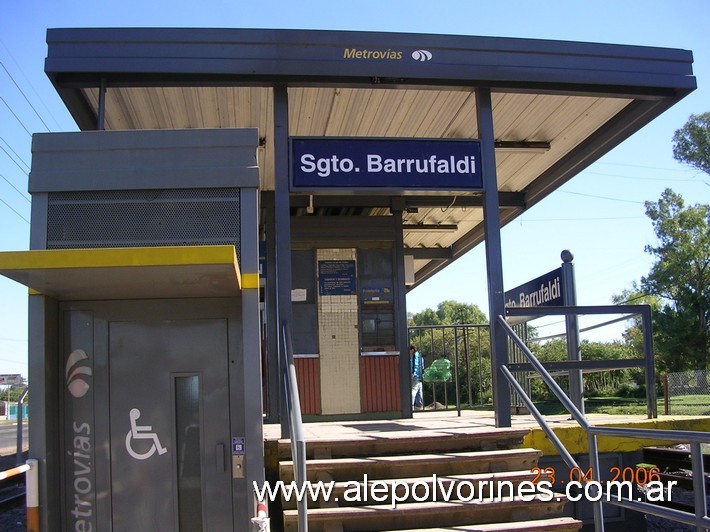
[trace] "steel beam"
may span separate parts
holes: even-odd
[[[445,248],[404,248],[404,254],[413,256],[415,260],[446,260],[451,259],[453,255],[451,247],[447,247]]]
[[[288,154],[288,94],[286,85],[277,85],[273,90],[274,106],[274,142],[275,172],[274,212],[276,251],[276,269],[273,273],[276,277],[277,288],[276,316],[278,325],[285,321],[292,322],[291,292],[291,236],[290,221]],[[279,405],[282,437],[290,437],[290,435],[283,396]],[[280,365],[277,369],[280,381],[283,376],[283,369]],[[278,350],[280,354],[283,347],[279,341]],[[279,356],[279,361],[283,360],[283,356]]]
[[[484,219],[485,245],[488,289],[493,397],[496,427],[511,427],[511,399],[508,383],[500,368],[508,364],[508,347],[507,338],[499,323],[497,317],[505,315],[499,207],[495,152],[495,138],[493,122],[493,115],[490,89],[482,88],[477,90],[476,100],[478,128],[481,146],[482,169],[484,188]]]
[[[406,196],[401,197],[404,210],[416,208],[462,208],[483,207],[483,194],[473,195],[428,195]],[[339,195],[323,194],[325,195],[312,195],[313,209],[335,207],[391,208],[393,197],[384,195]],[[526,196],[524,192],[499,192],[499,204],[501,208],[526,208]],[[305,195],[291,194],[291,207],[307,208],[310,204],[311,196]]]

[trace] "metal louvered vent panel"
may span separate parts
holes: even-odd
[[[50,193],[48,199],[47,232],[47,249],[114,247],[230,244],[236,246],[238,255],[240,250],[240,192],[238,188],[217,188],[212,189],[123,190],[119,191],[65,192]]]

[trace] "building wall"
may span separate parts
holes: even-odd
[[[318,313],[320,357],[321,407],[321,414],[337,414],[360,413],[359,341],[358,328],[358,307],[357,294],[351,295],[318,295]],[[318,249],[316,256],[318,261],[327,260],[356,260],[356,249]]]

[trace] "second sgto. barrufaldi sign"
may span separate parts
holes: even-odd
[[[384,139],[342,138],[290,138],[291,190],[311,191],[337,189],[395,190],[479,190],[483,189],[480,159],[480,141],[474,140]]]

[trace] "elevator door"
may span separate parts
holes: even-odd
[[[229,437],[228,374],[228,336],[226,319],[157,320],[109,321],[109,354],[111,453],[111,510],[114,531],[159,530],[184,531],[232,530],[232,504],[231,481],[228,465]]]

